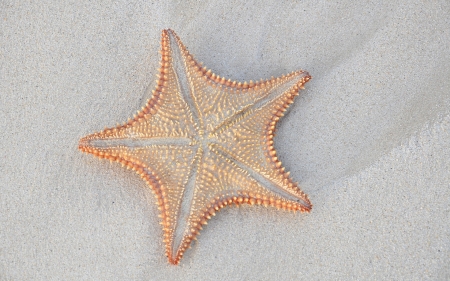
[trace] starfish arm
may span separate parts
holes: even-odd
[[[186,82],[189,84],[189,96],[194,102],[199,121],[202,127],[205,131],[212,132],[234,116],[238,115],[249,107],[267,98],[271,93],[280,91],[288,81],[298,80],[302,76],[309,76],[309,74],[301,70],[280,77],[257,81],[241,82],[233,81],[217,75],[196,61],[192,54],[191,55],[174,31],[168,30],[170,37],[178,47],[177,50],[184,63],[185,72],[187,76]]]
[[[281,209],[297,211],[310,211],[304,205],[298,202],[294,196],[290,196],[286,193],[274,192],[265,186],[265,182],[253,177],[253,173],[240,166],[234,161],[226,156],[212,145],[202,155],[198,162],[196,175],[193,184],[193,194],[189,201],[181,203],[181,208],[186,208],[182,213],[186,214],[176,226],[179,229],[171,231],[175,234],[168,247],[169,261],[174,264],[178,264],[184,253],[190,246],[191,243],[201,231],[203,225],[222,208],[226,206],[245,204],[271,206]]]
[[[161,48],[161,59],[158,77],[155,88],[152,92],[152,97],[147,101],[146,105],[125,123],[111,128],[106,128],[102,131],[87,136],[81,139],[79,143],[79,147],[82,151],[94,146],[93,142],[109,141],[129,139],[139,140],[146,139],[161,139],[176,143],[176,139],[184,139],[188,138],[193,139],[196,134],[195,127],[195,123],[192,116],[191,109],[184,99],[182,88],[184,85],[179,80],[179,73],[176,63],[173,58],[173,52],[170,46],[170,40],[168,30],[162,31]]]
[[[274,96],[270,94],[271,98],[260,104],[256,104],[245,112],[236,118],[235,122],[230,122],[221,127],[214,135],[220,148],[230,157],[238,161],[247,167],[258,173],[269,181],[295,196],[304,203],[306,209],[310,209],[310,202],[306,194],[303,193],[285,170],[278,158],[274,146],[274,134],[277,122],[283,116],[285,111],[293,101],[295,97],[306,82],[310,80],[310,76],[307,73],[300,76],[295,80],[286,81],[283,87],[284,91],[279,92]]]

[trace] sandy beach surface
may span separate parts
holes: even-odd
[[[446,1],[335,1],[205,1],[82,1],[1,1],[0,11],[0,280],[450,280],[450,3]],[[155,199],[139,176],[117,165],[81,153],[77,148],[79,137],[125,121],[144,105],[148,97],[146,89],[154,86],[159,62],[160,33],[165,27],[175,30],[194,56],[219,75],[240,81],[278,76],[299,69],[308,70],[313,77],[279,125],[275,142],[279,157],[286,168],[309,196],[314,206],[310,214],[291,213],[270,208],[243,206],[223,209],[211,220],[178,266],[169,265],[166,259]]]

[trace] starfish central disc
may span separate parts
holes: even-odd
[[[155,195],[161,216],[168,259],[172,264],[178,264],[185,251],[196,237],[204,224],[220,209],[230,204],[256,204],[309,213],[312,206],[307,196],[285,171],[277,157],[273,142],[276,124],[307,81],[311,78],[307,72],[299,70],[278,78],[240,83],[219,76],[197,63],[176,34],[170,30],[163,30],[161,44],[161,65],[156,86],[145,107],[126,123],[83,137],[78,144],[80,150],[121,164],[136,171],[151,188]]]

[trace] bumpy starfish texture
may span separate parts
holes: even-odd
[[[151,188],[156,197],[162,223],[167,256],[170,263],[178,264],[184,253],[210,218],[219,210],[227,205],[255,204],[308,213],[312,206],[307,196],[290,177],[277,157],[273,141],[276,124],[307,81],[312,77],[305,71],[296,71],[278,78],[240,83],[219,76],[197,63],[173,30],[163,30],[161,43],[161,66],[156,87],[146,105],[129,122],[83,137],[79,142],[79,149],[95,156],[117,162],[136,171]]]

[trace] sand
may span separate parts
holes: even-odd
[[[193,1],[102,2],[82,1],[71,3],[52,1],[12,1],[0,3],[0,121],[0,280],[353,280],[449,280],[450,276],[450,5],[447,1],[396,1],[356,3],[346,0],[335,3],[324,1],[211,1],[200,4]],[[267,78],[300,69],[308,70],[313,77],[281,122],[277,132],[276,145],[280,159],[315,204],[311,214],[291,213],[263,207],[226,208],[211,220],[178,266],[169,265],[165,256],[155,199],[142,180],[135,174],[119,166],[78,152],[78,139],[87,134],[125,121],[143,105],[148,97],[146,89],[154,86],[159,60],[160,31],[164,28],[173,28],[197,59],[220,75],[239,80]]]

